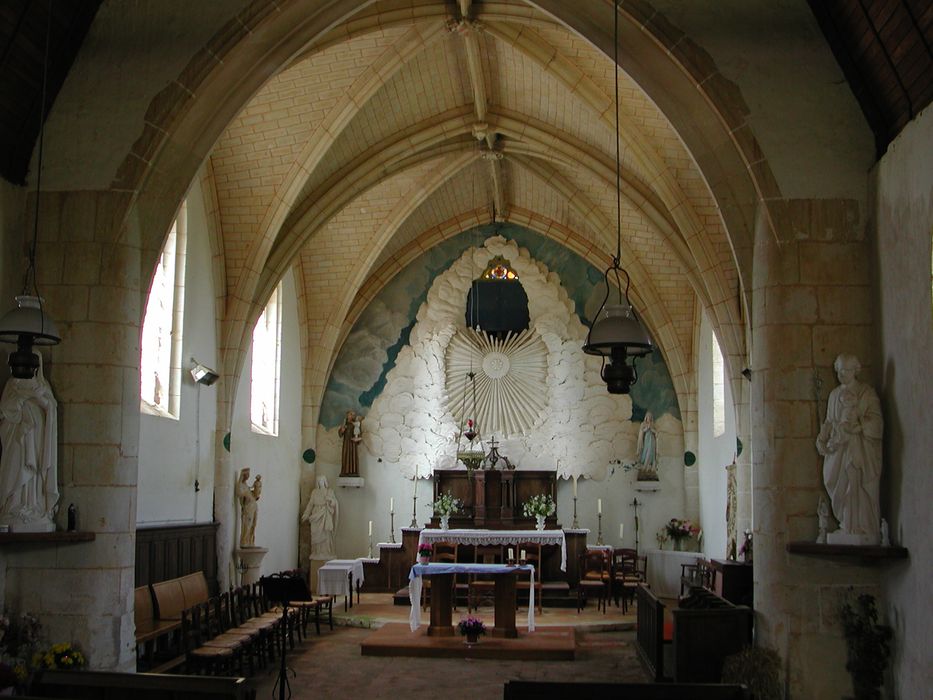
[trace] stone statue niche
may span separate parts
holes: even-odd
[[[881,540],[880,491],[883,421],[879,398],[873,388],[859,381],[856,377],[862,365],[854,355],[840,354],[833,363],[840,384],[832,390],[828,399],[825,418],[816,441],[816,448],[823,459],[823,481],[830,499],[831,512],[839,524],[838,529],[826,533],[826,544],[877,545]]]

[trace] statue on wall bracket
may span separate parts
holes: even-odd
[[[827,401],[826,416],[816,440],[816,448],[823,459],[823,481],[830,499],[831,510],[840,527],[826,534],[827,544],[879,545],[881,524],[880,507],[880,480],[882,465],[882,444],[883,422],[879,397],[872,387],[859,381],[857,375],[862,366],[854,355],[840,354],[833,363],[840,385],[832,390]]]

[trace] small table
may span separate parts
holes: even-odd
[[[529,604],[527,622],[528,632],[534,632],[534,565],[511,566],[499,564],[479,564],[432,563],[413,565],[409,577],[409,596],[411,604],[410,629],[415,632],[420,625],[420,602],[423,576],[432,576],[431,619],[428,631],[428,636],[453,636],[452,615],[452,590],[453,576],[459,573],[495,575],[495,617],[491,636],[514,638],[518,636],[515,620],[517,601],[515,584],[517,571],[526,571],[530,572]]]
[[[345,611],[353,607],[353,591],[357,592],[357,604],[359,601],[360,587],[364,580],[363,565],[363,558],[356,559],[337,559],[327,561],[318,571],[318,595],[343,595],[345,599]]]
[[[495,530],[473,529],[451,529],[447,530],[427,528],[421,531],[419,535],[419,546],[423,544],[433,544],[439,542],[447,542],[474,546],[499,545],[517,545],[524,542],[533,542],[543,546],[552,545],[560,547],[561,557],[560,571],[567,571],[566,538],[563,530]]]

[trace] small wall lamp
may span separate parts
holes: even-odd
[[[198,363],[192,358],[192,362],[195,362],[194,366],[190,371],[192,378],[196,384],[201,384],[207,386],[213,385],[219,377],[219,374],[215,371],[202,364]]]

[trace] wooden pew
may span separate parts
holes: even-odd
[[[666,677],[664,660],[665,656],[665,647],[670,645],[670,635],[665,635],[664,622],[665,605],[655,596],[647,585],[639,584],[636,591],[637,609],[636,650],[642,662],[655,681],[661,681],[670,675],[670,668]]]
[[[675,682],[715,683],[720,681],[723,662],[726,657],[736,653],[752,643],[753,610],[745,606],[736,606],[706,589],[693,588],[689,597],[680,601],[679,607],[672,610],[673,626],[673,678]]]
[[[671,683],[646,684],[630,683],[595,683],[508,681],[504,687],[503,700],[564,700],[568,698],[601,698],[611,700],[752,700],[745,686],[738,685]]]
[[[31,691],[35,697],[48,698],[68,698],[74,700],[157,700],[255,700],[256,692],[245,678],[110,672],[88,671],[47,671],[38,673]]]

